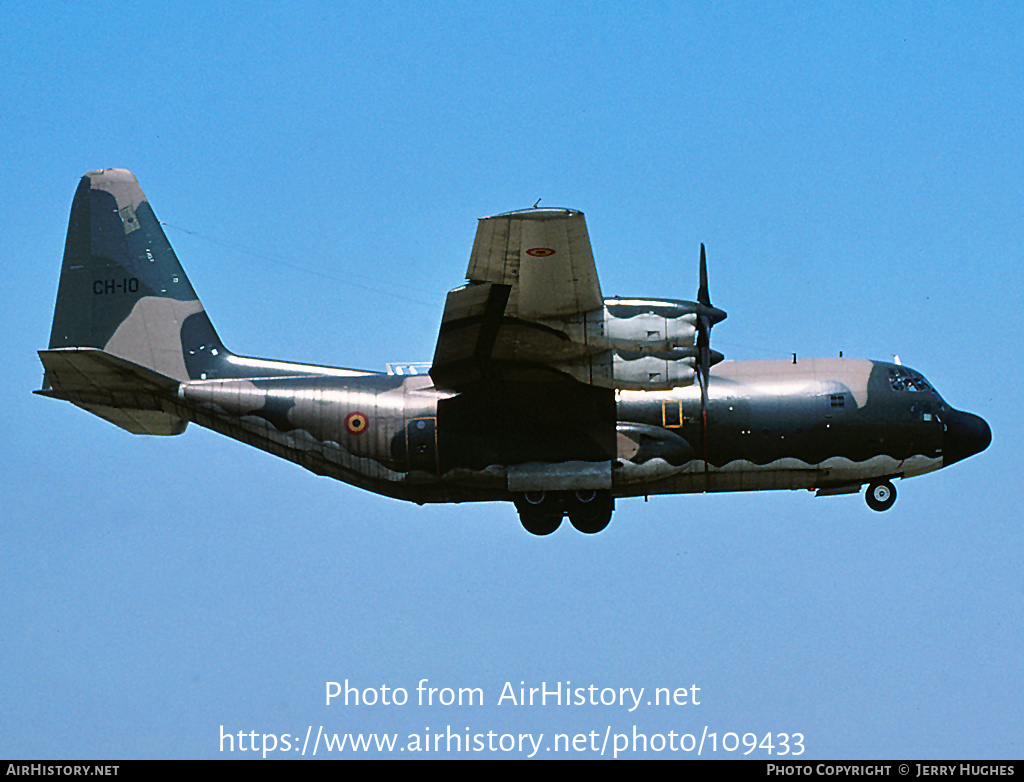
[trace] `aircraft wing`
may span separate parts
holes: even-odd
[[[603,300],[583,213],[574,210],[545,208],[521,210],[480,219],[466,275],[468,282],[448,294],[431,372],[436,386],[458,390],[484,379],[540,380],[552,373],[588,383],[611,386],[609,372],[594,371],[594,358],[609,348],[603,341]],[[608,382],[602,382],[603,375],[609,375]]]
[[[430,375],[436,387],[460,392],[437,403],[438,450],[444,471],[446,454],[459,454],[460,463],[482,470],[496,464],[516,465],[507,478],[510,491],[559,489],[566,485],[607,488],[611,485],[611,461],[616,454],[614,397],[610,350],[604,342],[604,306],[583,213],[564,209],[528,209],[480,219],[467,272],[468,282],[448,294]]]
[[[509,316],[534,319],[571,316],[602,308],[603,300],[583,213],[574,210],[548,208],[523,210],[480,219],[466,276],[470,282],[508,285],[512,287],[506,311]]]

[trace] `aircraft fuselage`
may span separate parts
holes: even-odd
[[[951,409],[917,371],[891,363],[834,358],[767,361],[724,361],[711,370],[706,426],[702,420],[699,388],[691,386],[663,391],[618,391],[615,395],[615,451],[609,454],[612,496],[773,489],[855,489],[873,480],[920,475],[951,463],[945,447],[951,444],[956,461],[983,444],[986,428],[980,418]],[[580,439],[568,420],[522,420],[514,410],[472,405],[469,426],[444,411],[445,404],[459,395],[435,390],[428,376],[302,374],[259,378],[187,381],[180,386],[178,415],[296,461],[311,470],[389,496],[419,502],[447,502],[515,499],[509,488],[508,467],[550,455],[551,441]],[[518,437],[495,438],[495,431],[516,430]],[[264,362],[270,371],[279,362]]]

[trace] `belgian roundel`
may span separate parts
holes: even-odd
[[[369,422],[368,416],[364,413],[356,411],[349,414],[345,417],[344,422],[345,429],[352,435],[359,435],[367,430]]]
[[[555,250],[550,248],[540,247],[527,249],[525,253],[533,257],[548,257],[555,254]]]

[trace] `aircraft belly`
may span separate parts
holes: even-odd
[[[734,460],[721,467],[708,465],[706,472],[702,461],[696,460],[679,469],[666,464],[662,475],[651,469],[650,480],[630,480],[628,464],[614,473],[614,493],[618,496],[633,496],[652,494],[795,489],[812,489],[827,486],[859,485],[880,477],[910,477],[941,469],[942,459],[920,455],[899,459],[885,455],[878,455],[862,461],[854,461],[844,457],[832,457],[817,465],[809,464],[797,458],[782,458],[764,465],[741,459]]]
[[[193,381],[182,384],[179,395],[189,411],[189,417],[197,423],[296,462],[315,472],[391,495],[402,492],[386,485],[405,482],[407,465],[396,457],[395,440],[404,437],[404,397],[402,379],[385,376],[354,379],[297,377],[243,380]]]
[[[674,468],[671,474],[661,477],[652,469],[652,479],[644,481],[622,481],[617,470],[614,493],[619,496],[634,496],[652,494],[771,490],[809,488],[816,486],[827,472],[795,459],[780,459],[765,466],[742,460],[735,460],[722,467],[708,465],[706,470],[703,460],[695,460],[681,468]]]

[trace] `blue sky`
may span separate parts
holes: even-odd
[[[0,12],[3,187],[0,208],[6,275],[7,380],[3,383],[5,504],[0,527],[0,757],[220,757],[218,733],[358,732],[585,733],[803,733],[806,757],[1021,757],[1024,714],[1024,608],[1018,403],[1022,264],[1024,12],[1014,3],[770,4],[639,3],[603,9],[589,4],[222,4],[197,11],[179,3],[6,4]],[[414,506],[360,492],[197,427],[176,438],[136,438],[78,409],[30,394],[40,383],[71,198],[81,173],[105,166],[134,170],[224,342],[236,353],[373,369],[389,361],[430,360],[446,291],[462,281],[478,217],[535,203],[584,210],[605,295],[694,297],[699,243],[707,244],[713,302],[729,312],[712,345],[732,359],[843,355],[902,360],[925,374],[952,405],[985,416],[994,432],[989,451],[946,470],[896,485],[901,497],[887,514],[872,513],[858,496],[816,498],[805,492],[678,496],[619,502],[611,527],[592,539],[564,529],[544,540],[524,534],[510,505]],[[701,687],[701,705],[667,707],[515,707],[497,702],[505,682],[579,687]],[[325,682],[348,680],[359,687],[480,687],[487,701],[478,707],[324,705]]]

